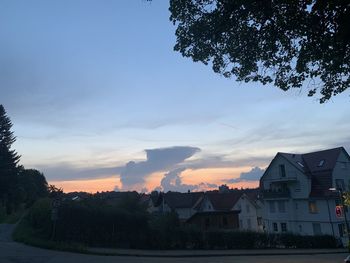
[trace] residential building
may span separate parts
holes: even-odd
[[[217,212],[215,213],[223,212],[228,212],[233,211],[237,212],[238,216],[238,227],[240,230],[244,230],[259,231],[260,229],[258,222],[258,212],[257,214],[258,207],[256,203],[246,194],[242,191],[233,191],[224,193],[216,192],[206,192],[204,197],[200,205],[199,212]]]
[[[198,212],[198,205],[201,201],[204,195],[204,192],[187,192],[189,193],[171,192],[170,191],[166,193],[160,193],[158,198],[156,202],[153,203],[155,207],[151,209],[153,212],[160,213],[175,212],[178,214],[180,221],[184,222],[197,212]]]
[[[222,230],[226,230],[230,229],[230,230],[239,228],[239,221],[238,217],[239,211],[235,210],[231,210],[233,211],[219,211],[197,212],[188,219],[187,218],[186,223],[191,224],[197,225],[200,229],[204,230],[218,229]]]
[[[335,213],[335,207],[341,203],[339,191],[335,191],[332,188],[344,191],[349,191],[350,170],[350,159],[349,155],[343,147],[303,154],[284,153],[278,152],[260,179],[261,200],[264,208],[263,215],[263,222],[265,231],[273,233],[281,233],[290,232],[305,235],[316,235],[327,234],[332,235],[342,240],[344,244],[348,241],[345,237],[345,224],[344,217],[338,218]],[[346,217],[350,218],[350,214],[348,212]]]

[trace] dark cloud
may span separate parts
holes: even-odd
[[[194,185],[188,184],[183,184],[182,182],[181,173],[187,169],[185,168],[179,168],[165,174],[161,181],[161,186],[162,190],[166,192],[169,191],[186,192],[190,190],[191,191],[195,190],[197,191],[201,190],[205,190],[209,188],[217,188],[217,185],[215,184],[202,183]]]
[[[260,180],[260,179],[263,174],[265,170],[258,167],[255,167],[250,170],[251,171],[246,172],[242,172],[239,177],[239,178],[232,179],[225,181],[228,183],[234,183],[252,181],[256,181]]]
[[[248,156],[244,158],[240,158],[224,155],[212,155],[208,156],[198,159],[189,161],[186,163],[186,167],[194,170],[208,168],[229,168],[247,166],[266,166],[272,159],[274,155],[268,156]]]
[[[152,173],[174,169],[175,166],[179,165],[199,151],[201,150],[195,147],[183,146],[179,146],[175,147],[165,148],[145,150],[147,158],[146,161],[136,162],[132,161],[128,162],[122,170],[120,174],[121,181],[124,188],[129,188],[134,185],[142,184],[145,182],[145,178]]]
[[[55,181],[56,180],[74,180],[87,179],[102,178],[108,176],[120,174],[122,167],[112,167],[90,168],[81,168],[75,167],[68,163],[60,163],[52,166],[40,165],[35,166],[35,169],[39,169],[40,171],[44,173],[45,177],[49,180]]]

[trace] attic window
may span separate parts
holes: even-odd
[[[297,163],[300,167],[304,168],[304,166],[301,162],[297,162]]]
[[[323,158],[322,161],[321,159],[318,165],[318,167],[322,167],[324,165],[325,161]]]

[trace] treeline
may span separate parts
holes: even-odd
[[[150,249],[239,249],[284,248],[337,248],[337,240],[331,236],[303,236],[291,234],[272,234],[253,232],[227,231],[214,230],[205,232],[193,225],[180,224],[178,217],[175,213],[153,215],[146,212],[146,208],[140,203],[138,198],[126,197],[115,204],[111,205],[95,196],[80,201],[66,200],[59,205],[57,222],[52,221],[52,201],[48,199],[43,199],[36,202],[27,215],[22,221],[19,229],[30,229],[31,236],[45,240],[52,240],[62,243],[79,243],[87,246]],[[19,234],[17,240],[26,241]]]
[[[12,123],[10,119],[7,115],[4,108],[0,103],[0,219],[5,216],[13,213],[23,206],[30,207],[34,202],[40,198],[48,196],[49,192],[48,185],[44,176],[41,172],[33,169],[25,169],[23,166],[19,165],[20,156],[16,151],[11,148],[13,143],[16,141],[16,138],[11,130],[12,126]]]

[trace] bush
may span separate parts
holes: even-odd
[[[55,241],[61,244],[73,244],[77,243],[92,246],[117,247],[151,249],[253,249],[276,248],[337,248],[337,240],[331,236],[302,236],[289,233],[285,234],[270,234],[258,232],[244,231],[211,230],[205,232],[193,225],[181,225],[177,215],[173,213],[158,215],[148,215],[143,208],[135,204],[135,200],[128,199],[127,202],[116,205],[108,205],[102,201],[94,198],[79,202],[69,201],[64,201],[59,208],[55,234],[53,236],[53,223],[51,219],[51,199],[46,198],[37,200],[19,225],[16,231],[17,239],[26,242],[39,243],[43,240]]]

